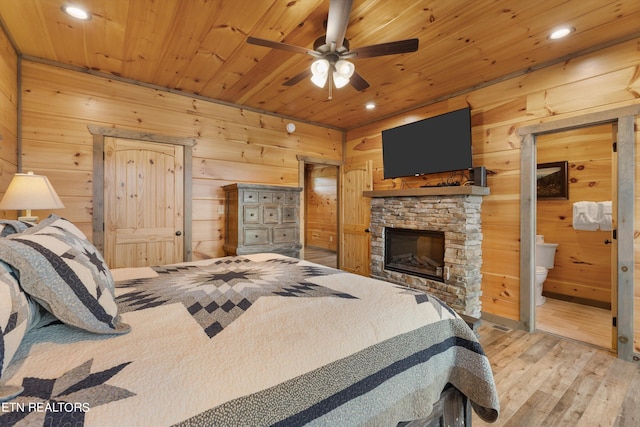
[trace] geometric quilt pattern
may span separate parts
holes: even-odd
[[[125,389],[107,384],[107,382],[130,363],[126,362],[97,372],[92,371],[93,358],[84,363],[68,371],[58,378],[47,378],[25,377],[22,382],[24,390],[12,403],[16,405],[22,405],[26,408],[38,407],[38,410],[21,410],[0,412],[0,425],[7,426],[19,425],[60,426],[84,426],[85,413],[92,408],[136,395]]]
[[[276,296],[298,298],[309,298],[326,297],[355,299],[352,295],[336,291],[308,281],[309,278],[340,273],[341,271],[329,268],[305,265],[301,265],[301,261],[296,259],[275,259],[259,262],[255,262],[243,257],[236,256],[222,258],[207,266],[188,265],[151,267],[160,277],[137,279],[118,282],[117,288],[131,288],[131,292],[116,297],[120,313],[148,309],[162,304],[181,303],[195,320],[200,324],[207,335],[212,338],[248,310],[261,297]]]

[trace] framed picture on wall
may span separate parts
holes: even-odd
[[[537,165],[537,199],[541,200],[548,199],[568,199],[568,161],[559,161],[561,162],[542,163]]]

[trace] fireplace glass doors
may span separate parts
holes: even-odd
[[[443,282],[444,264],[444,232],[436,231],[418,230],[386,227],[384,231],[385,250],[384,263],[385,269],[428,278]]]

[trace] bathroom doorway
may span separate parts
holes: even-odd
[[[520,286],[519,326],[526,331],[533,332],[536,326],[535,293],[535,262],[536,220],[536,139],[540,136],[550,133],[607,123],[613,123],[617,128],[616,135],[614,165],[616,171],[612,187],[614,191],[612,217],[615,222],[612,234],[612,292],[616,295],[612,299],[612,343],[612,347],[619,358],[629,361],[640,361],[640,352],[634,352],[634,260],[638,253],[634,245],[635,180],[640,174],[636,169],[637,160],[635,149],[637,143],[636,132],[636,120],[640,111],[640,104],[638,104],[520,127],[515,132],[521,137],[520,176]]]
[[[538,296],[540,289],[536,289],[536,329],[556,334],[609,349],[613,349],[612,306],[615,302],[615,288],[612,284],[612,223],[598,224],[594,215],[594,223],[574,223],[574,203],[590,208],[589,212],[606,211],[609,219],[615,216],[609,213],[615,204],[615,158],[613,147],[616,131],[614,122],[538,135],[536,139],[536,162],[538,166],[536,194],[536,234],[539,240],[558,245],[550,265],[542,261],[543,253],[539,252],[536,261],[536,285],[543,279],[542,302]],[[543,265],[550,269],[538,268]]]

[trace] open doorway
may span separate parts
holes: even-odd
[[[588,211],[607,210],[609,221],[613,217],[612,208],[615,204],[615,190],[612,184],[615,179],[614,155],[613,150],[615,125],[610,123],[558,131],[541,135],[536,138],[537,177],[536,194],[536,329],[612,350],[612,301],[614,296],[612,284],[612,223],[600,224],[595,214],[592,222],[579,220],[587,218],[577,213],[578,221],[574,220],[574,212],[579,208],[592,208]]]
[[[617,195],[614,210],[615,228],[612,232],[612,291],[616,294],[612,301],[613,328],[612,338],[618,357],[628,361],[640,360],[640,355],[634,353],[634,263],[634,183],[635,179],[634,158],[634,148],[636,143],[635,120],[640,111],[640,104],[605,111],[530,125],[517,129],[517,134],[521,137],[520,180],[520,327],[532,333],[535,329],[535,263],[536,235],[536,138],[544,134],[606,123],[613,123],[617,126],[615,148],[616,152],[616,178],[612,185]]]
[[[338,194],[338,167],[333,165],[317,164],[305,164],[304,202],[305,206],[304,230],[305,236],[305,259],[322,265],[337,268],[338,226],[338,212],[337,208]]]
[[[303,248],[302,255],[303,259],[333,268],[339,268],[339,210],[340,198],[339,194],[340,182],[339,174],[341,162],[307,157],[299,156],[299,181],[302,188],[301,224],[303,228],[301,233]]]

